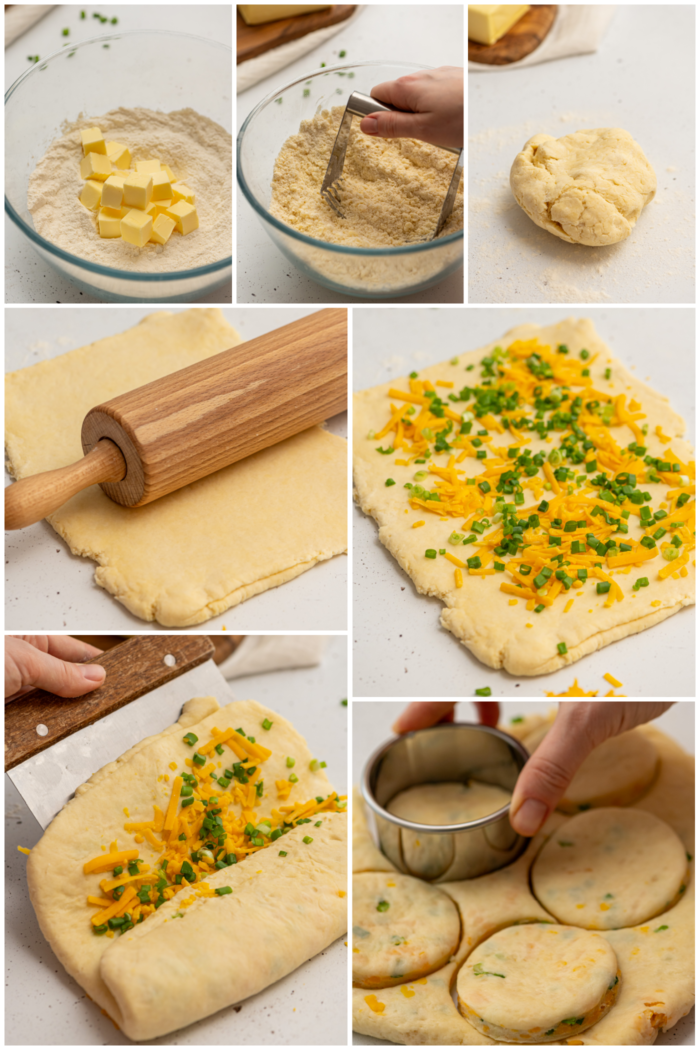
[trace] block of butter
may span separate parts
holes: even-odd
[[[172,185],[169,180],[166,172],[159,170],[151,175],[152,181],[152,200],[159,200],[170,199],[174,196],[171,187]]]
[[[111,162],[119,169],[129,169],[131,161],[131,155],[127,146],[114,141],[108,141],[106,144],[106,152]]]
[[[186,235],[199,227],[198,215],[195,207],[183,200],[179,200],[168,209],[165,214],[175,221],[178,230],[181,234]]]
[[[102,190],[101,203],[102,207],[117,209],[121,207],[123,202],[124,188],[125,178],[113,174],[104,182]]]
[[[82,204],[90,210],[95,211],[100,207],[103,187],[104,183],[90,179],[85,182],[79,198]]]
[[[155,243],[165,245],[176,226],[175,220],[164,214],[160,214],[155,218],[151,235],[150,240]]]
[[[183,200],[190,204],[195,204],[195,194],[187,185],[181,182],[172,183],[172,196],[174,201]]]
[[[492,45],[504,36],[529,9],[531,5],[470,5],[468,7],[468,36],[470,40],[486,45]]]
[[[123,199],[124,204],[137,209],[144,210],[151,199],[152,193],[152,176],[147,174],[137,174],[126,177],[123,188],[124,192]]]
[[[98,230],[101,238],[117,238],[121,237],[121,220],[123,217],[122,212],[126,209],[119,209],[101,208],[98,214]]]
[[[112,173],[112,165],[109,159],[106,155],[91,152],[84,156],[80,164],[80,175],[83,180],[105,181]]]
[[[246,4],[238,5],[238,9],[246,25],[259,25],[294,16],[327,9],[332,5],[320,4],[277,4],[271,5]]]
[[[101,130],[97,127],[92,127],[81,131],[81,140],[85,157],[90,153],[107,154],[108,152]]]
[[[120,230],[122,239],[127,242],[138,247],[143,247],[148,241],[151,235],[153,228],[153,221],[152,217],[144,212],[136,210],[130,210],[121,220]]]
[[[150,160],[140,161],[136,161],[136,170],[138,174],[154,174],[161,171],[161,162],[155,158]]]

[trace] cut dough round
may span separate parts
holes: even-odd
[[[658,754],[651,740],[638,730],[632,730],[609,739],[597,747],[584,761],[557,807],[561,812],[574,813],[593,807],[614,806],[628,806],[643,795],[653,781],[657,770]],[[551,727],[550,723],[536,729],[524,739],[524,746],[532,753],[543,740]]]
[[[499,787],[473,780],[467,783],[449,782],[417,785],[397,794],[386,807],[389,812],[408,820],[430,825],[464,823],[493,813],[510,802],[511,793]]]
[[[688,867],[685,848],[676,834],[665,822],[642,810],[611,808],[597,809],[582,813],[561,825],[550,837],[535,860],[531,873],[533,892],[541,904],[560,922],[590,929],[616,929],[638,925],[672,907],[684,891]]]
[[[535,135],[525,145],[514,161],[510,176],[511,187],[517,203],[537,225],[565,241],[590,246],[605,246],[624,240],[630,233],[645,206],[653,199],[656,191],[656,176],[641,148],[628,132],[617,127],[578,131],[558,139],[546,134]]]
[[[472,780],[468,784],[452,782],[418,785],[401,792],[393,798],[386,808],[390,812],[405,819],[428,825],[464,823],[490,814],[509,804],[511,793],[499,787]],[[451,835],[423,835],[403,834],[401,848],[404,864],[423,879],[450,878],[450,871],[464,871],[464,864],[467,853],[475,875],[481,872],[484,855],[491,855],[488,846],[482,842],[456,838]]]
[[[461,925],[458,911],[453,901],[438,889],[410,876],[395,874],[368,872],[353,876],[353,983],[365,988],[380,988],[419,978],[437,970],[449,960],[459,943]]]
[[[615,953],[603,936],[573,927],[542,923],[512,926],[500,931],[478,946],[461,969],[456,982],[459,1010],[475,1028],[492,1039],[508,1042],[537,1043],[569,1039],[596,1023],[612,1006],[620,989],[620,974]]]

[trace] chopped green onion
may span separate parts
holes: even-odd
[[[183,741],[189,745],[194,746],[198,741],[198,737],[193,733],[188,733],[183,737]]]
[[[263,729],[268,730],[268,732],[271,728],[273,724],[269,719],[265,718],[261,724],[262,724]]]
[[[391,478],[388,478],[385,482],[385,487],[390,487],[396,484],[395,480]]]
[[[385,912],[389,910],[390,904],[388,901],[382,900],[376,905],[376,910],[379,912]]]
[[[475,690],[475,696],[492,696],[491,687],[483,687]]]
[[[292,783],[297,783],[299,778],[294,773],[290,774],[288,780]]]
[[[215,889],[215,893],[220,896],[231,894],[233,892],[231,886],[225,886],[221,887],[218,887]]]
[[[567,654],[568,650],[566,643],[561,642],[557,644],[557,650],[560,655],[564,655]]]
[[[278,854],[278,856],[285,857],[287,856],[287,852],[286,851],[280,850]]]
[[[293,768],[295,764],[295,759],[288,756],[286,759],[286,764],[287,768]]]
[[[304,836],[302,841],[306,844],[309,844],[313,842],[313,841],[312,837],[308,836]]]

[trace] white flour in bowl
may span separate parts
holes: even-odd
[[[63,128],[64,135],[53,142],[29,179],[28,204],[36,231],[48,241],[81,258],[118,269],[153,273],[181,271],[220,261],[232,253],[232,137],[220,125],[190,109],[164,113],[140,108],[130,109],[119,108],[99,117],[83,117]],[[174,232],[165,246],[149,243],[140,249],[118,238],[102,239],[96,229],[96,213],[84,207],[78,199],[84,185],[79,172],[82,151],[80,129],[98,125],[106,139],[121,142],[129,147],[134,165],[136,161],[156,158],[170,167],[174,175],[195,192],[200,228],[185,236]]]

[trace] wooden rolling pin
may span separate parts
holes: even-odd
[[[76,493],[96,483],[116,502],[127,507],[141,506],[324,421],[347,407],[347,310],[325,309],[154,381],[93,408],[84,419],[81,438],[85,457],[75,464],[22,479],[5,489],[5,527],[10,530],[23,528],[54,512]]]

